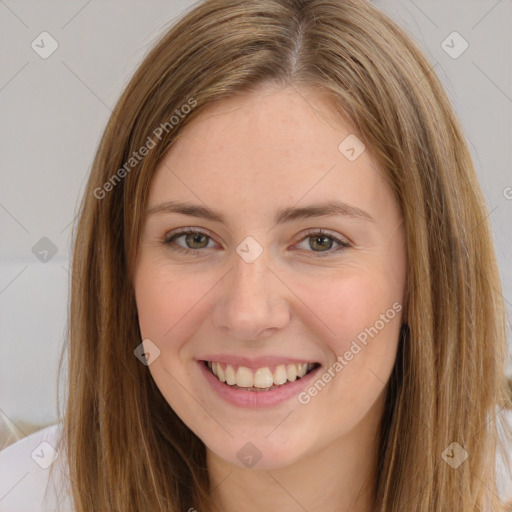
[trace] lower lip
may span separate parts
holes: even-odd
[[[310,382],[321,367],[316,368],[303,377],[294,381],[268,391],[246,391],[238,388],[234,388],[220,381],[217,377],[212,374],[203,361],[198,361],[201,370],[207,381],[218,395],[227,402],[236,406],[249,408],[270,407],[278,405],[298,395]]]

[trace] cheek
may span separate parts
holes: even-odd
[[[303,287],[302,293],[309,296],[315,314],[327,327],[323,340],[330,354],[330,364],[319,377],[323,377],[330,383],[326,386],[319,382],[317,388],[326,390],[319,392],[311,389],[311,400],[315,400],[318,406],[330,409],[333,403],[338,403],[340,414],[338,425],[353,422],[361,418],[381,392],[389,378],[395,361],[402,316],[402,290],[399,276],[392,277],[382,273],[378,274],[367,271],[345,276],[335,281],[331,281],[321,294],[312,282],[309,292]],[[308,401],[308,396],[304,396],[304,402]],[[331,410],[330,415],[336,416]]]
[[[389,326],[395,326],[400,324],[403,295],[401,280],[398,276],[390,276],[362,269],[355,272],[347,272],[334,279],[303,281],[299,293],[311,307],[311,322],[317,325],[321,322],[324,327],[322,331],[326,336],[325,341],[330,340],[329,345],[338,355],[349,349],[350,342],[358,337],[364,342],[364,333],[376,325],[377,331],[388,331]]]
[[[189,317],[198,311],[197,306],[209,290],[208,281],[199,277],[185,277],[176,270],[171,271],[158,263],[142,264],[136,276],[135,285],[135,293],[141,334],[143,338],[149,338],[156,342],[161,350],[168,348],[169,340],[176,339],[176,333],[182,331]],[[181,338],[185,333],[181,332]]]
[[[160,355],[149,367],[152,377],[169,404],[181,418],[190,418],[190,393],[182,391],[183,387],[176,384],[180,382],[189,383],[190,376],[186,364],[186,358],[194,354],[185,354],[188,340],[192,337],[199,322],[198,316],[201,315],[201,300],[212,286],[204,276],[185,276],[178,270],[169,268],[148,257],[138,268],[135,278],[135,295],[140,329],[142,339],[150,339],[160,349]],[[204,415],[204,411],[199,410],[195,414]]]

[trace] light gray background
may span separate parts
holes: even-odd
[[[144,55],[168,24],[193,4],[188,1],[38,1],[0,0],[0,43],[2,62],[0,73],[0,234],[0,421],[8,418],[19,426],[52,424],[56,419],[56,391],[58,358],[64,339],[67,311],[71,227],[100,136],[120,92]],[[396,0],[375,2],[413,36],[433,63],[462,122],[489,208],[508,311],[512,302],[512,196],[511,147],[512,93],[511,88],[512,4],[510,0],[460,0],[454,1]],[[440,44],[455,30],[469,43],[468,49],[455,60],[446,53]],[[48,59],[42,59],[30,45],[44,30],[58,42],[58,48]],[[33,254],[32,247],[44,236],[57,246],[58,253],[45,263]]]

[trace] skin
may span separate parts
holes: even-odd
[[[398,312],[307,405],[294,398],[274,407],[254,409],[236,407],[220,399],[206,381],[195,358],[207,354],[224,353],[250,357],[278,355],[321,363],[321,374],[347,351],[360,332],[373,325],[394,303],[403,304],[407,264],[402,220],[398,205],[368,148],[354,161],[349,161],[337,148],[353,130],[337,115],[318,91],[268,86],[242,96],[213,103],[186,127],[153,175],[147,209],[169,200],[189,201],[222,212],[227,224],[176,213],[157,213],[146,218],[134,277],[135,291],[142,339],[151,339],[161,352],[148,369],[171,407],[205,444],[212,490],[209,510],[246,512],[266,510],[371,512],[374,504],[373,490],[377,432],[384,405],[385,390],[396,356],[402,312]],[[275,225],[274,212],[285,207],[300,207],[336,199],[366,211],[374,220],[337,215],[303,219]],[[236,253],[237,246],[250,235],[263,247],[263,253],[250,265]],[[262,457],[253,468],[244,467],[236,454],[247,442],[254,443]],[[205,239],[182,236],[167,246],[162,242],[171,231],[192,226],[206,233]],[[351,246],[344,248],[330,238],[319,245],[308,231],[320,229]],[[171,248],[188,248],[192,254],[180,254]]]

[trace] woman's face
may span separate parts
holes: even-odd
[[[214,103],[186,128],[156,171],[151,184],[140,252],[135,271],[135,290],[142,339],[151,356],[149,371],[168,403],[214,454],[232,464],[271,469],[285,466],[325,448],[381,416],[385,389],[396,356],[406,275],[406,258],[403,227],[398,205],[371,155],[322,98],[313,91],[264,87],[255,93]]]

